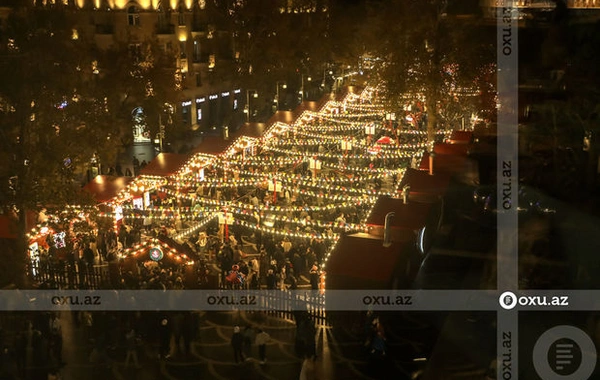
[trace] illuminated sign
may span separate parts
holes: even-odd
[[[240,89],[236,89],[235,91],[234,89],[234,94],[238,94],[242,91]]]
[[[135,198],[132,200],[133,208],[136,209],[140,210],[143,209],[143,199],[140,197],[136,198]]]
[[[223,92],[221,95],[222,97],[226,97],[230,95],[230,93],[228,92]]]
[[[189,106],[191,106],[192,103],[191,100],[186,101],[182,102],[182,106],[184,107]]]
[[[196,98],[196,103],[201,103],[205,102],[206,98],[204,97],[200,98]]]
[[[213,100],[218,98],[218,95],[210,95],[209,98],[209,100]]]
[[[122,219],[123,219],[123,210],[121,206],[116,206],[115,209],[114,213],[115,217],[115,220],[118,221]]]
[[[150,248],[149,255],[150,259],[154,261],[160,261],[164,256],[164,255],[161,249],[156,247],[151,249]]]

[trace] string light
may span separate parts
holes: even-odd
[[[393,131],[384,121],[386,109],[382,102],[371,101],[384,89],[370,86],[359,94],[348,94],[343,101],[329,101],[318,111],[305,110],[292,124],[277,122],[271,125],[260,138],[243,136],[236,139],[221,153],[215,155],[196,153],[173,175],[167,177],[157,176],[139,176],[107,204],[111,206],[121,206],[124,219],[179,220],[192,221],[192,225],[174,236],[175,241],[185,239],[215,220],[220,212],[225,209],[235,217],[234,223],[243,227],[282,237],[308,239],[322,239],[330,243],[323,269],[340,238],[340,227],[346,232],[367,231],[366,221],[377,199],[382,196],[397,196],[399,185],[410,160],[420,160],[427,145],[427,131],[399,128]],[[306,205],[261,204],[255,206],[249,202],[208,198],[196,193],[198,188],[222,188],[251,190],[268,186],[276,180],[290,195],[316,199],[316,204]],[[343,227],[330,220],[300,218],[301,213],[337,212],[347,209],[353,209],[368,215],[356,224],[346,223]],[[154,206],[139,210],[127,203],[138,194],[151,191],[160,192],[173,202],[189,202],[190,205]],[[175,249],[153,238],[125,251],[122,256],[135,256],[152,247],[161,247],[178,261],[185,262],[190,259],[185,255],[178,255]],[[295,172],[299,165],[306,165],[310,157],[322,160],[320,173],[312,178]],[[257,215],[292,228],[284,229],[266,226],[262,223],[247,221],[248,217]],[[390,181],[395,180],[392,190],[377,190],[364,186],[371,181]],[[88,209],[72,206],[75,212],[95,210],[99,218],[115,218],[115,212],[100,211],[97,207]],[[395,134],[390,144],[376,144],[377,139],[391,133]],[[370,141],[365,140],[365,126],[373,126],[375,132]],[[338,145],[343,140],[349,142],[354,149],[342,152]],[[305,150],[321,146],[328,148],[332,151],[313,152]],[[27,236],[37,237],[43,227],[39,226]],[[451,131],[440,130],[435,135],[449,135]],[[402,145],[395,141],[396,136],[403,139]]]

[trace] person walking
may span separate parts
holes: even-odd
[[[126,334],[125,339],[126,337],[126,347],[127,351],[126,352],[125,366],[127,369],[132,358],[135,368],[140,368],[137,351],[137,338],[136,334],[135,329],[131,328]]]
[[[160,322],[159,329],[159,359],[166,359],[170,358],[170,353],[171,331],[171,326],[167,317],[163,317]]]
[[[243,336],[240,330],[240,326],[235,326],[233,332],[231,340],[231,344],[233,349],[234,356],[234,360],[236,364],[244,360],[243,347]]]
[[[266,360],[267,360],[266,355],[266,346],[270,339],[270,335],[266,332],[260,328],[259,327],[256,337],[255,342],[258,347],[258,352],[260,363],[261,364],[265,364]]]
[[[57,365],[60,366],[63,364],[62,357],[62,349],[63,341],[62,332],[62,328],[60,320],[57,313],[55,313],[49,323],[50,331],[50,337],[49,342],[50,350]]]
[[[251,359],[252,354],[252,344],[254,343],[256,334],[254,330],[251,325],[247,325],[244,330],[243,335],[244,339],[243,340],[243,346],[244,358],[246,361]]]
[[[310,271],[309,275],[310,277],[311,289],[314,290],[318,290],[319,288],[319,280],[320,274],[319,276],[318,266],[315,264],[313,264]]]
[[[83,326],[83,332],[84,338],[88,343],[92,339],[93,319],[91,312],[86,310],[87,311],[83,311],[80,315],[81,322]]]

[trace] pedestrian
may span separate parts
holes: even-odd
[[[233,349],[234,356],[234,360],[236,364],[244,360],[243,347],[243,336],[240,330],[240,326],[235,326],[233,332],[231,340],[231,344]]]
[[[50,350],[53,354],[57,364],[59,366],[63,364],[62,359],[62,345],[63,341],[62,336],[62,328],[60,320],[58,317],[58,314],[54,314],[51,320],[49,325],[50,329],[50,338],[49,340]]]
[[[183,333],[184,313],[176,313],[173,319],[173,333],[175,345],[175,354],[178,355],[182,353],[181,344],[183,340],[183,336],[184,332]]]
[[[319,286],[319,278],[318,267],[315,263],[311,268],[309,275],[310,277],[311,289],[314,290],[318,290]]]
[[[260,363],[261,364],[265,364],[266,360],[267,360],[266,355],[266,346],[270,339],[270,335],[266,332],[260,328],[259,327],[256,337],[255,342],[258,347],[258,352]]]
[[[82,326],[83,324],[83,331],[84,339],[88,342],[90,341],[92,337],[93,317],[90,311],[83,311],[80,315]]]
[[[131,359],[132,359],[134,364],[135,368],[140,368],[137,351],[137,337],[135,329],[131,328],[126,334],[125,339],[126,337],[126,347],[127,351],[126,352],[125,367],[127,368]]]
[[[244,330],[243,335],[243,346],[244,358],[246,361],[250,359],[252,355],[252,344],[254,343],[256,335],[254,330],[251,325],[247,325]]]
[[[135,156],[133,157],[133,161],[134,175],[137,176],[138,176],[140,167],[140,163],[137,157]]]
[[[302,380],[311,380],[316,378],[316,371],[315,364],[313,360],[309,358],[305,358],[303,362],[301,370],[299,379]]]
[[[271,269],[270,268],[267,272],[266,281],[267,289],[272,290],[274,290],[276,286],[276,283],[277,279],[275,274],[273,270]]]
[[[170,352],[171,330],[171,326],[167,317],[166,316],[161,319],[159,327],[159,359],[166,359],[170,358]]]

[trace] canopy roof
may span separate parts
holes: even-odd
[[[86,184],[83,188],[84,191],[89,193],[100,203],[108,202],[117,196],[120,191],[126,188],[126,186],[135,179],[131,177],[117,177],[105,175],[98,175],[91,181]]]
[[[449,175],[439,174],[435,174],[431,175],[426,171],[407,168],[398,188],[401,189],[406,185],[410,185],[410,195],[423,195],[437,197],[444,195],[448,187],[450,179]]]
[[[160,153],[142,169],[140,171],[140,175],[157,176],[167,177],[174,174],[188,161],[191,156],[188,154],[164,153]]]
[[[372,226],[385,226],[385,216],[390,212],[395,212],[394,218],[390,220],[392,228],[398,228],[414,230],[418,230],[424,227],[432,207],[431,203],[419,202],[409,202],[405,204],[402,199],[387,197],[380,197],[374,205],[368,218],[366,224]]]
[[[326,268],[328,289],[364,289],[368,288],[377,289],[384,289],[390,286],[396,269],[403,254],[404,243],[394,242],[388,247],[383,247],[381,239],[364,233],[342,236],[328,260]]]

